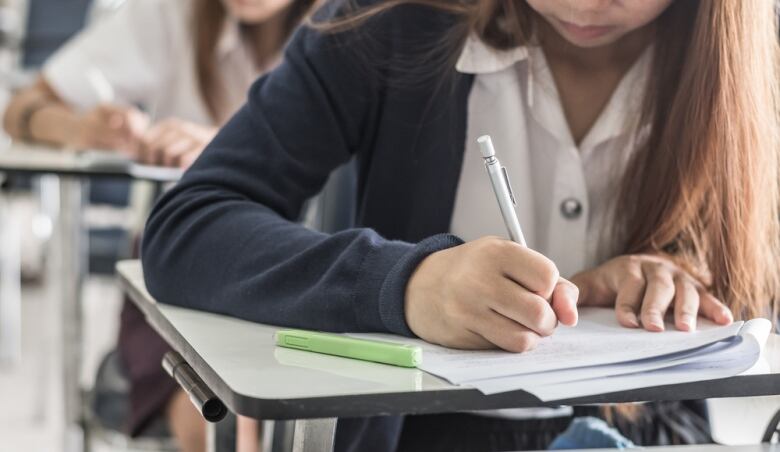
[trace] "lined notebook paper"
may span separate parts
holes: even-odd
[[[631,329],[620,326],[612,309],[581,308],[577,327],[559,326],[553,335],[542,339],[534,350],[519,354],[496,350],[488,351],[468,351],[448,349],[416,340],[409,341],[422,346],[424,351],[423,363],[420,368],[456,384],[474,387],[486,394],[491,394],[522,389],[535,395],[544,401],[555,400],[660,385],[727,377],[746,372],[757,363],[771,328],[769,320],[759,319],[719,326],[701,319],[696,332],[680,332],[669,324],[664,332],[650,332],[640,329]]]

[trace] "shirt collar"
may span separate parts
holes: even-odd
[[[526,84],[526,100],[532,114],[541,125],[559,137],[567,137],[571,141],[571,135],[561,109],[558,93],[541,49],[534,47],[520,46],[507,50],[499,50],[489,46],[473,33],[468,38],[456,64],[456,70],[461,73],[474,75],[498,73],[510,68],[518,62],[529,61],[529,69]],[[589,149],[600,143],[632,130],[635,125],[626,124],[626,118],[637,116],[641,95],[635,95],[643,90],[649,68],[652,52],[649,46],[634,64],[620,82],[605,108],[580,145],[584,149]]]
[[[456,71],[467,74],[483,74],[501,71],[510,67],[516,63],[528,58],[528,51],[526,47],[522,46],[507,50],[499,50],[491,47],[475,35],[470,35],[467,40],[458,60],[456,64]]]

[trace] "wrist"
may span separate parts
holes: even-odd
[[[59,146],[65,146],[72,147],[76,145],[76,141],[80,130],[80,119],[77,114],[57,103],[49,103],[37,111],[30,119],[30,130],[36,141],[50,143]]]
[[[51,104],[50,99],[43,97],[39,97],[30,101],[24,108],[20,114],[19,119],[18,129],[20,137],[23,141],[30,142],[34,142],[38,136],[35,132],[35,129],[33,124],[34,120],[39,114],[44,109]]]
[[[434,252],[462,244],[462,240],[450,234],[439,234],[423,240],[412,247],[406,249],[404,253],[396,259],[392,267],[384,276],[379,295],[380,316],[388,331],[398,334],[410,336],[415,335],[406,322],[405,304],[406,300],[406,293],[410,278],[421,262]]]
[[[421,333],[424,329],[418,323],[424,316],[420,314],[421,302],[429,301],[436,295],[432,293],[432,289],[441,285],[437,281],[436,272],[436,262],[441,251],[437,251],[422,259],[410,276],[405,289],[404,296],[404,318],[409,329],[418,337],[422,337]]]

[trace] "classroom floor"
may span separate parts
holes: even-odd
[[[0,450],[16,451],[45,452],[61,450],[60,435],[63,427],[59,415],[59,380],[56,366],[56,335],[57,327],[50,308],[54,300],[50,295],[49,286],[45,283],[23,285],[22,294],[22,352],[20,361],[9,366],[0,367],[0,398],[5,408],[0,411]],[[87,280],[84,290],[84,310],[85,320],[84,339],[85,347],[82,385],[90,386],[101,358],[115,344],[121,295],[112,277],[92,277]],[[95,452],[109,451],[113,449],[96,443]]]

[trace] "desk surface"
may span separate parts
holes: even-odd
[[[425,372],[274,347],[273,334],[278,328],[222,316],[159,304],[146,292],[139,261],[123,261],[117,267],[121,284],[158,332],[176,349],[233,412],[250,417],[269,419],[288,419],[359,416],[410,413],[428,413],[551,405],[575,405],[640,401],[696,399],[780,394],[780,337],[771,336],[765,359],[771,364],[771,374],[741,376],[711,381],[663,386],[543,403],[529,393],[518,391],[486,396],[474,389],[454,386]]]
[[[179,169],[137,164],[123,156],[103,151],[76,152],[39,146],[16,143],[0,151],[0,172],[31,173],[35,174],[46,173],[72,176],[130,178],[163,182],[170,182],[178,180],[183,172]]]

